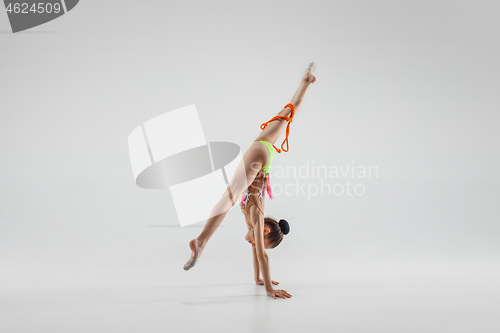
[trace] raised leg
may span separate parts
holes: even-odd
[[[284,119],[278,119],[269,123],[256,140],[264,140],[274,144],[280,136],[287,125],[288,121]],[[296,116],[302,105],[303,100],[308,89],[310,85],[316,81],[315,77],[311,74],[312,81],[309,80],[309,71],[310,70],[306,69],[300,83],[299,88],[298,88],[290,102],[295,108],[295,113],[294,117]],[[290,107],[286,107],[279,112],[278,115],[290,117],[292,111]]]

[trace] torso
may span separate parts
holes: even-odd
[[[259,214],[264,215],[264,207],[265,195],[267,191],[269,172],[269,168],[274,156],[274,151],[271,144],[266,141],[266,143],[256,140],[250,146],[256,142],[261,143],[257,146],[262,150],[263,161],[262,162],[264,166],[262,168],[257,174],[252,183],[242,194],[240,198],[240,204],[242,211],[245,216],[246,223],[249,230],[254,228],[253,222],[250,217],[249,211],[251,206],[256,206]]]
[[[267,178],[270,174],[262,170],[260,170],[252,183],[242,194],[240,199],[241,199],[240,207],[245,217],[246,223],[249,230],[254,228],[253,223],[250,218],[249,210],[251,206],[256,206],[260,214],[264,214],[265,195],[267,188]]]

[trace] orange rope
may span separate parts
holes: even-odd
[[[288,123],[286,129],[286,137],[281,146],[281,149],[276,148],[273,143],[273,146],[278,153],[282,153],[281,152],[282,149],[284,152],[288,152],[289,148],[289,145],[288,140],[290,123],[293,122],[293,118],[295,113],[295,109],[293,105],[289,103],[283,108],[290,107],[292,111],[291,116],[292,117],[289,117],[277,115],[267,122],[266,122],[262,124],[261,125],[260,127],[263,131],[269,123],[275,120],[280,119],[284,119],[288,121]],[[287,148],[286,149],[282,146],[286,143]]]

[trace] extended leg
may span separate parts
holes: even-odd
[[[273,144],[274,144],[281,134],[287,125],[288,121],[284,119],[278,119],[269,123],[256,140],[265,140]],[[306,69],[300,83],[299,87],[290,102],[294,106],[295,110],[295,115],[297,114],[302,105],[303,100],[308,89],[310,85],[316,81],[313,75],[311,83],[309,80],[309,73],[308,69]],[[290,117],[292,111],[290,107],[286,107],[278,113],[278,115]]]
[[[192,258],[199,258],[204,248],[223,220],[229,210],[238,200],[244,190],[251,184],[262,167],[263,161],[266,157],[267,151],[261,147],[252,145],[244,155],[242,160],[239,164],[230,182],[229,186],[224,193],[219,201],[214,207],[200,235],[195,239],[191,240],[190,245],[192,252]],[[194,262],[190,259],[184,269],[187,270],[194,266]]]

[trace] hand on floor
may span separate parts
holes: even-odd
[[[276,299],[276,296],[280,297],[284,299],[286,298],[290,298],[291,296],[292,295],[288,293],[284,290],[277,290],[271,289],[273,290],[267,291],[267,295]]]

